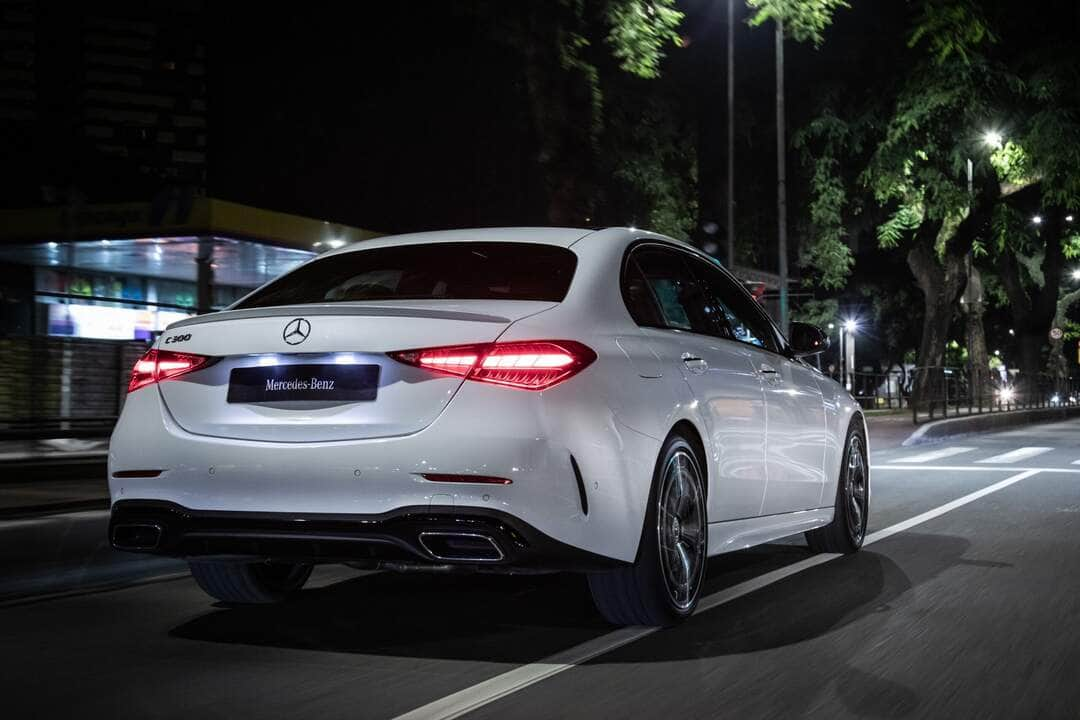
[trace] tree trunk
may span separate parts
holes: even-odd
[[[932,239],[936,237],[941,224],[928,222],[919,230],[915,245],[909,252],[907,258],[908,264],[923,294],[925,309],[921,342],[917,358],[917,369],[913,391],[913,401],[920,406],[936,400],[938,395],[944,397],[943,379],[944,354],[953,313],[957,299],[965,281],[964,254],[947,253],[940,263],[935,256]]]
[[[1045,244],[1044,256],[1041,265],[1043,284],[1028,291],[1023,285],[1019,265],[1012,251],[1003,253],[1000,259],[1000,277],[1008,298],[1019,347],[1020,368],[1019,391],[1025,398],[1034,398],[1039,389],[1039,379],[1043,365],[1041,358],[1043,345],[1049,342],[1048,335],[1058,310],[1062,270],[1065,260],[1062,240],[1066,230],[1062,223],[1065,212],[1061,207],[1047,209],[1045,222],[1039,233]]]
[[[989,381],[989,356],[986,342],[983,322],[984,306],[982,296],[982,284],[980,271],[971,264],[968,283],[964,293],[965,300],[963,307],[966,315],[965,334],[969,363],[969,388],[972,404],[980,408],[992,402],[992,393]]]
[[[1050,351],[1046,371],[1053,383],[1055,391],[1060,395],[1064,393],[1068,375],[1068,363],[1064,351],[1065,340],[1063,335],[1057,339],[1050,338]],[[1080,299],[1080,290],[1075,290],[1061,297],[1057,304],[1055,316],[1052,323],[1052,327],[1064,330],[1068,312],[1072,305]]]

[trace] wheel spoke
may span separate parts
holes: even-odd
[[[850,505],[852,512],[852,528],[856,533],[860,533],[862,528],[862,519],[863,515],[862,510],[861,503],[853,499],[851,500]]]
[[[678,543],[676,547],[682,576],[680,584],[683,596],[688,599],[690,595],[690,586],[692,574],[692,562],[687,549],[684,543]]]

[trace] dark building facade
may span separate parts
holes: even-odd
[[[0,0],[0,130],[8,159],[0,196],[0,206],[11,207],[145,200],[159,197],[205,195],[207,158],[206,22],[204,2],[188,0],[166,2],[66,2],[55,0]]]

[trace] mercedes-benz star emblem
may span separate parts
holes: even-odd
[[[310,322],[303,318],[296,318],[288,323],[284,329],[282,337],[287,344],[296,345],[303,342],[310,335],[311,327]]]

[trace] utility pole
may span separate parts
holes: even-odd
[[[728,269],[733,271],[735,263],[734,180],[734,70],[734,10],[735,0],[728,0],[727,35],[727,210],[726,214],[727,258]]]
[[[779,325],[786,336],[789,330],[788,317],[788,278],[786,196],[786,156],[784,90],[784,32],[782,20],[777,17],[775,32],[776,78],[777,166],[778,178],[777,189],[779,284]]]

